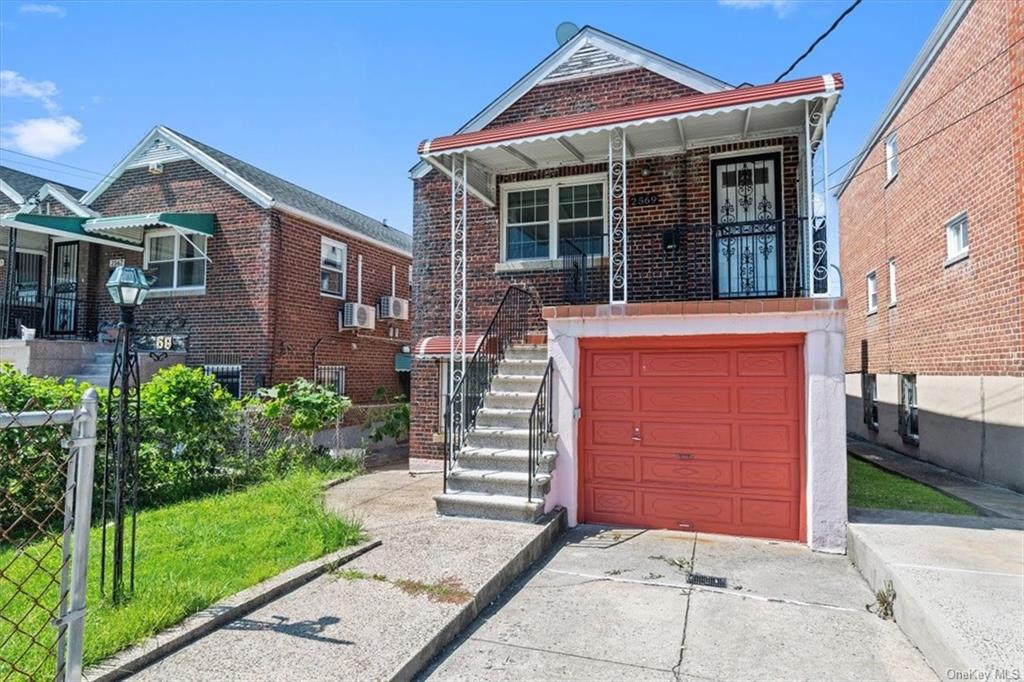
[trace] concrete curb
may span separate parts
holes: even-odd
[[[522,573],[553,546],[554,542],[567,526],[566,509],[561,508],[546,515],[541,522],[546,524],[544,530],[519,551],[508,563],[494,574],[477,593],[472,601],[468,603],[442,627],[438,633],[418,652],[412,656],[390,676],[391,682],[405,682],[413,679],[416,674],[423,669],[447,646]]]
[[[847,530],[848,537],[847,548],[849,558],[865,579],[873,592],[883,589],[886,581],[891,581],[896,597],[893,606],[894,620],[908,638],[922,653],[926,662],[935,671],[967,670],[971,667],[947,642],[926,610],[915,598],[913,591],[907,589],[898,576],[859,534],[855,523],[850,523]]]
[[[144,641],[85,671],[84,679],[97,682],[106,682],[123,679],[222,626],[241,617],[313,580],[323,574],[364,554],[381,545],[381,540],[372,540],[353,547],[343,549],[291,568],[276,576],[233,595],[187,618],[183,622]]]

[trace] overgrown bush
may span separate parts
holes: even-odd
[[[222,488],[238,471],[228,461],[237,419],[236,401],[215,380],[201,369],[177,365],[159,370],[140,390],[141,411],[140,418],[139,479],[142,483],[140,495],[146,505],[159,504]]]
[[[384,405],[372,407],[368,410],[364,424],[369,430],[368,440],[378,443],[386,437],[391,437],[397,441],[408,435],[410,426],[410,406],[406,396],[400,395],[387,399],[387,390],[382,387],[375,392],[374,399],[377,403],[387,401]]]
[[[70,435],[70,427],[49,426],[43,427],[0,429],[0,529],[15,537],[36,530],[33,523],[23,519],[23,514],[39,523],[45,523],[55,511],[55,501],[62,501],[66,481],[60,473],[67,453],[61,445],[61,440]],[[71,380],[62,382],[55,379],[26,376],[7,363],[0,363],[0,412],[22,413],[27,411],[71,409],[77,406],[84,388]],[[59,513],[55,517],[63,519]]]
[[[268,417],[280,420],[296,431],[309,436],[340,419],[351,405],[351,401],[347,397],[338,395],[328,388],[299,377],[290,384],[279,384],[271,388],[260,389],[258,395],[264,401],[265,411]]]

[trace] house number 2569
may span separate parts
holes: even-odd
[[[660,195],[653,193],[640,193],[629,196],[629,206],[634,207],[640,207],[657,205],[660,201]]]

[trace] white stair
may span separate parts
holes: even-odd
[[[109,384],[111,367],[113,360],[113,352],[96,352],[91,362],[87,363],[80,368],[77,373],[69,376],[77,382],[90,384],[94,386],[106,388]]]
[[[467,441],[448,477],[447,492],[434,497],[438,512],[443,515],[464,516],[490,519],[533,522],[544,513],[544,495],[549,492],[552,472],[555,466],[554,436],[546,445],[536,465],[531,488],[529,473],[529,437],[528,422],[547,364],[547,349],[545,345],[518,345],[509,349],[476,416],[476,426],[467,436]]]

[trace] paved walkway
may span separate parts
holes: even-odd
[[[1024,678],[1024,522],[992,517],[974,517],[877,510],[851,510],[848,547],[851,558],[876,590],[891,581],[896,594],[895,613],[897,622],[943,679],[982,680]]]
[[[436,474],[413,477],[403,468],[366,474],[327,491],[327,505],[342,514],[351,514],[362,520],[369,537],[382,539],[382,545],[346,565],[335,575],[326,575],[168,656],[134,677],[143,680],[386,680],[395,675],[447,628],[508,562],[541,534],[543,527],[538,525],[437,517],[431,496],[440,490],[441,478]]]
[[[1003,517],[1024,521],[1024,496],[1008,489],[980,482],[944,468],[901,454],[880,446],[850,438],[847,448],[851,454],[884,468],[930,486],[968,503],[986,515]]]
[[[742,679],[833,680],[936,680],[936,676],[894,622],[883,620],[864,609],[875,598],[847,557],[815,553],[798,544],[673,531],[624,531],[584,525],[567,532],[548,560],[525,575],[454,644],[422,677],[431,680],[730,680]],[[727,579],[725,588],[691,586],[686,581],[686,572]]]

